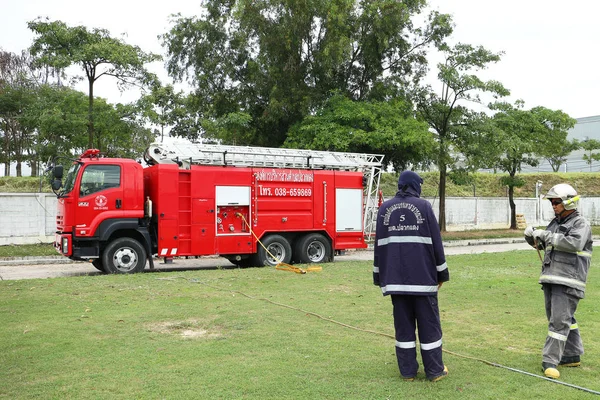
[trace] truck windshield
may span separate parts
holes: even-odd
[[[60,194],[63,195],[69,194],[73,189],[74,187],[75,181],[81,166],[79,163],[74,163],[70,168],[67,174],[63,188],[63,189]]]

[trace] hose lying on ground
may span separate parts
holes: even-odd
[[[340,322],[306,310],[264,298],[255,297],[236,290],[222,288],[215,286],[209,284],[196,279],[189,279],[182,277],[174,278],[156,278],[160,280],[168,280],[183,279],[209,287],[215,290],[235,293],[250,299],[264,301],[282,307],[301,312],[305,314],[313,316],[322,320],[342,326],[350,329],[373,334],[390,338],[394,340],[396,338],[392,335],[371,330],[360,328]],[[558,384],[587,392],[596,395],[600,395],[600,392],[590,389],[549,378],[517,369],[509,367],[482,359],[474,357],[462,355],[442,348],[442,352],[458,357],[481,362],[490,366],[501,368],[533,377],[546,380]]]

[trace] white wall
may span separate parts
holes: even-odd
[[[51,193],[0,193],[0,245],[36,243],[50,243],[54,241],[56,204],[58,199]],[[480,229],[507,229],[510,225],[510,211],[508,198],[470,198],[448,197],[446,201],[446,222],[448,231],[456,231]],[[547,225],[554,216],[550,201],[533,198],[515,198],[517,213],[524,214],[527,224],[538,226]],[[600,197],[582,198],[579,204],[579,211],[593,225],[600,225]],[[432,204],[437,218],[438,216],[439,198],[427,198]]]
[[[446,197],[446,222],[448,231],[458,231],[480,229],[505,229],[510,227],[510,209],[508,198],[480,198]],[[554,217],[554,213],[549,201],[535,198],[515,198],[516,214],[523,214],[528,225],[541,226],[547,225]],[[600,225],[600,197],[591,197],[580,200],[577,210],[593,225]],[[432,204],[436,217],[438,217],[439,199],[427,198]]]
[[[56,229],[56,221],[55,223],[57,201],[56,196],[50,193],[0,193],[0,245],[17,244],[46,243],[50,243],[54,241],[54,233]]]

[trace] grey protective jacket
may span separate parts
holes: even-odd
[[[540,239],[542,243],[538,243],[538,247],[545,250],[545,254],[539,283],[558,284],[573,288],[581,292],[579,297],[583,297],[586,286],[586,282],[592,254],[592,238],[590,224],[576,211],[563,218],[555,217],[547,227],[545,231],[541,232]],[[526,240],[530,245],[534,246],[534,238],[525,236]]]

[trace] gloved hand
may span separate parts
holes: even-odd
[[[541,241],[543,242],[544,240],[542,236],[543,233],[547,231],[543,230],[539,229],[541,230],[534,230],[532,233],[532,238],[533,236],[534,240]]]
[[[532,226],[527,226],[524,232],[524,236],[531,237],[533,233],[536,229]]]

